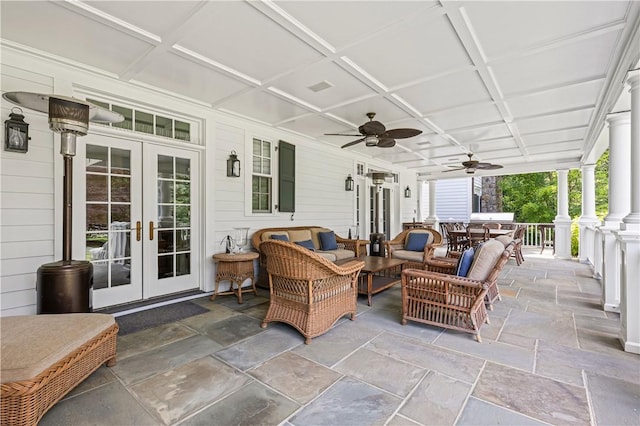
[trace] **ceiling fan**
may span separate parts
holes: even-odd
[[[386,130],[385,126],[378,121],[373,120],[376,114],[375,112],[370,112],[366,114],[370,121],[358,127],[359,135],[338,133],[324,134],[327,135],[361,137],[340,147],[343,148],[352,146],[364,141],[367,147],[371,147],[375,146],[383,148],[389,148],[395,146],[396,142],[395,139],[409,138],[421,134],[422,130],[403,128]]]
[[[469,158],[469,160],[462,162],[462,167],[448,166],[449,167],[457,167],[450,170],[446,170],[443,172],[448,172],[460,170],[465,170],[467,174],[474,174],[476,170],[493,170],[503,168],[503,165],[494,164],[486,162],[481,162],[477,160],[472,160],[473,153],[466,154]]]

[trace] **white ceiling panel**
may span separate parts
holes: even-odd
[[[351,99],[363,97],[370,94],[370,89],[356,78],[334,63],[329,61],[318,63],[287,76],[274,82],[273,86],[310,104],[321,108],[325,108],[343,103]],[[316,92],[314,92],[310,87],[323,82],[329,83],[332,87]]]
[[[558,150],[563,151],[575,150],[579,150],[581,146],[581,141],[575,141],[571,142],[565,142],[550,144],[533,146],[528,148],[527,150],[531,155],[544,154]]]
[[[536,134],[522,135],[522,139],[527,147],[532,146],[557,143],[567,141],[573,141],[578,140],[582,141],[586,133],[586,126],[580,128],[568,129],[556,131],[538,133]]]
[[[438,126],[445,129],[457,129],[474,126],[487,123],[492,124],[502,121],[502,117],[494,104],[484,104],[482,105],[472,105],[449,110],[429,115],[428,118],[432,120]]]
[[[511,137],[511,133],[506,125],[507,124],[498,124],[482,127],[478,127],[470,129],[458,131],[452,131],[451,136],[461,143],[471,143],[476,141],[496,139],[508,137]]]
[[[335,47],[340,48],[362,38],[375,33],[393,23],[414,15],[422,10],[434,8],[438,3],[434,1],[417,2],[413,1],[393,1],[366,2],[352,1],[277,1],[276,4],[294,17],[305,26]]]
[[[344,132],[351,133],[344,125],[325,117],[317,115],[309,115],[292,120],[281,124],[280,127],[321,139],[340,145],[351,140],[347,137],[329,136],[324,136],[325,133],[342,133]]]
[[[593,109],[587,109],[538,117],[527,119],[517,121],[517,125],[522,135],[527,135],[525,134],[552,130],[569,128],[579,126],[586,126],[592,113]]]
[[[161,85],[172,91],[205,102],[214,103],[244,89],[248,88],[249,86],[223,74],[215,70],[193,62],[178,55],[169,54],[156,58],[136,76],[136,80],[155,86]]]
[[[196,11],[202,3],[198,1],[186,1],[91,1],[90,6],[95,8],[152,33],[161,36],[171,32]]]
[[[268,93],[256,90],[252,90],[231,99],[221,104],[221,108],[247,117],[251,117],[260,121],[271,124],[275,124],[289,119],[298,116],[309,113],[309,111]]]
[[[211,109],[226,111],[316,139],[328,150],[359,137],[327,136],[323,133],[353,133],[368,120],[365,113],[372,112],[388,129],[415,128],[424,132],[416,137],[398,140],[392,149],[370,148],[360,144],[346,149],[364,157],[396,162],[397,170],[412,164],[433,177],[454,177],[437,164],[454,158],[459,164],[469,150],[478,151],[478,158],[510,166],[509,173],[521,170],[554,169],[554,165],[578,167],[580,158],[590,159],[602,150],[607,130],[602,121],[608,113],[629,108],[628,86],[623,83],[625,71],[638,67],[640,56],[640,1],[396,1],[392,0],[272,1],[149,0],[151,1],[0,1],[0,59],[15,61],[22,52],[111,73],[121,80],[212,105]],[[314,92],[309,87],[327,81],[329,88]],[[113,99],[129,94],[111,93]],[[6,66],[21,67],[13,61]]]
[[[419,15],[404,24],[370,39],[365,43],[345,50],[344,54],[359,66],[371,71],[372,76],[388,87],[395,86],[438,74],[444,71],[471,64],[469,58],[445,15],[440,16],[427,12]]]
[[[620,31],[611,31],[601,35],[587,38],[582,38],[575,42],[564,44],[521,57],[511,57],[506,60],[492,63],[491,66],[502,90],[505,95],[543,89],[547,87],[565,84],[570,84],[601,77],[605,75],[614,51],[615,43],[620,35]]]
[[[547,113],[554,111],[591,106],[594,107],[604,82],[600,79],[581,84],[567,86],[510,99],[506,101],[507,104],[515,118]]]
[[[327,111],[358,126],[368,121],[366,114],[369,112],[376,112],[375,120],[384,124],[408,118],[408,114],[386,99],[380,96],[363,100],[347,105]]]
[[[30,1],[10,2],[10,8],[7,2],[1,2],[0,25],[2,37],[28,46],[114,73],[119,73],[139,56],[151,48],[151,45],[120,31],[50,2]]]
[[[320,57],[319,53],[265,16],[247,3],[232,1],[214,3],[219,13],[212,14],[210,22],[189,34],[189,36],[178,43],[188,49],[259,80],[263,81],[285,72],[289,72]]]
[[[505,53],[516,51],[532,46],[551,41],[574,34],[579,34],[590,29],[616,22],[624,18],[628,5],[628,1],[516,1],[484,2],[465,2],[464,6],[476,33],[485,52],[490,59]]]
[[[463,71],[426,81],[422,83],[407,87],[396,91],[396,93],[413,106],[422,114],[463,105],[470,103],[482,101],[490,101],[491,98],[476,71]]]

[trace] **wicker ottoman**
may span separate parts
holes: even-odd
[[[4,317],[0,318],[1,343],[0,400],[0,425],[36,425],[47,410],[104,363],[110,366],[115,365],[117,326],[112,315],[100,314],[60,314],[56,315],[39,315]]]

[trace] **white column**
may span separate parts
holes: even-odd
[[[619,230],[623,219],[630,211],[630,200],[628,191],[619,189],[629,187],[631,173],[630,150],[631,131],[630,126],[630,116],[627,112],[613,116],[607,120],[609,127],[609,177],[608,204],[609,210],[600,229],[602,236],[602,266],[601,270],[602,278],[602,304],[605,311],[620,312],[620,267],[621,263],[620,252],[616,238],[615,232]]]
[[[429,216],[425,219],[425,223],[431,224],[435,228],[437,229],[439,220],[436,213],[436,180],[428,180],[429,185],[428,189],[429,195],[429,206],[428,208],[429,212]]]
[[[631,177],[629,184],[631,201],[630,206],[630,213],[624,217],[620,231],[615,232],[620,246],[621,265],[620,276],[621,287],[620,294],[620,311],[621,325],[619,337],[625,351],[636,353],[640,354],[640,71],[634,71],[627,80],[630,86],[631,100],[631,153],[630,157]]]
[[[595,231],[594,226],[601,224],[596,215],[595,206],[595,164],[587,164],[582,166],[582,215],[578,221],[579,229],[579,261],[585,263],[594,263],[595,253],[594,247]]]
[[[559,259],[571,259],[571,219],[568,213],[568,170],[557,170],[557,214],[554,221],[555,227],[555,257]]]

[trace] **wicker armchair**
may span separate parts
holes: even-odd
[[[292,325],[305,336],[305,344],[309,344],[313,338],[323,334],[331,328],[336,321],[346,314],[351,314],[351,320],[355,319],[357,299],[357,277],[365,262],[357,260],[350,261],[339,266],[307,249],[290,242],[272,240],[263,242],[260,246],[261,251],[266,254],[270,294],[270,305],[261,326],[265,328],[268,322],[278,321]]]
[[[485,284],[462,277],[414,269],[405,269],[402,273],[402,324],[406,326],[407,320],[473,333],[477,341],[481,343],[480,328],[485,322],[489,323],[488,315],[484,301],[488,289]]]
[[[487,260],[491,268],[487,271],[479,271],[475,261],[470,270],[468,276],[474,279],[478,279],[487,285],[486,303],[491,311],[493,308],[493,303],[496,299],[501,300],[497,279],[505,264],[514,251],[515,245],[515,241],[508,242],[506,245],[495,239],[490,239],[485,244],[495,245],[495,247],[504,248],[504,251],[496,249],[495,252],[499,254],[495,258]],[[459,256],[449,258],[433,257],[426,260],[424,269],[430,272],[440,273],[450,275],[455,275]],[[499,247],[496,243],[500,243]]]
[[[409,261],[405,264],[405,268],[414,268],[423,269],[425,259],[432,257],[436,247],[437,247],[443,244],[443,238],[441,234],[434,229],[426,228],[424,229],[412,229],[406,230],[397,235],[394,239],[385,242],[387,257],[394,257]],[[423,252],[413,252],[405,250],[404,251],[406,240],[409,234],[414,232],[419,233],[429,233],[433,236],[431,242],[425,245]]]

